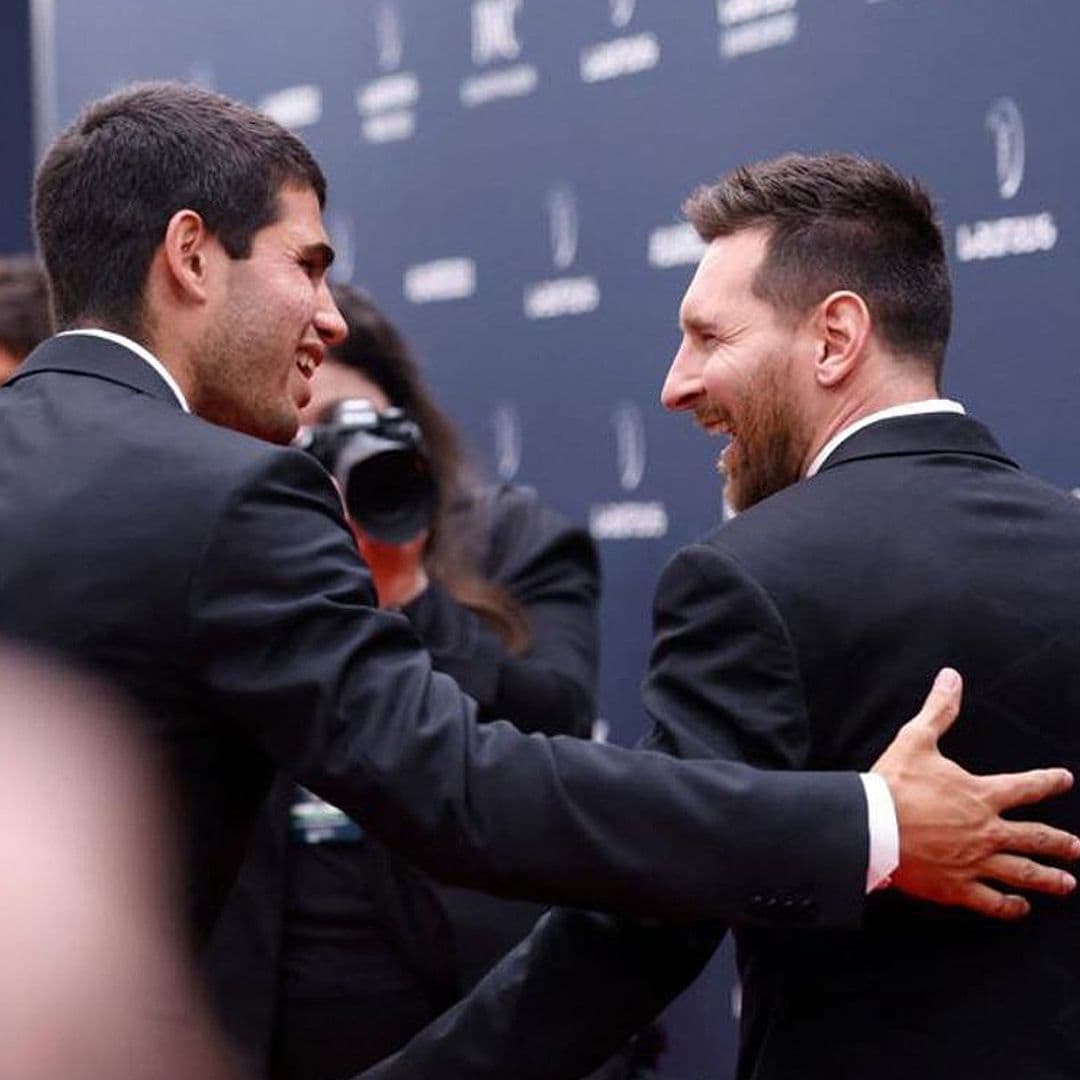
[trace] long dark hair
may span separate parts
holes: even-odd
[[[487,522],[482,511],[486,504],[479,496],[478,482],[469,465],[456,429],[435,402],[420,374],[419,367],[402,335],[364,292],[350,286],[334,284],[331,291],[348,327],[348,338],[331,352],[332,358],[364,375],[382,389],[392,405],[402,408],[419,426],[427,445],[438,490],[438,501],[423,560],[429,576],[442,585],[454,598],[486,620],[516,655],[526,650],[532,638],[525,609],[506,590],[483,575],[481,565]]]

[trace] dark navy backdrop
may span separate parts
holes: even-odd
[[[0,5],[0,151],[0,254],[27,251],[30,247],[29,198],[32,152],[29,9],[25,3],[9,0]]]
[[[1072,422],[1080,400],[1073,342],[1078,276],[1074,187],[1080,174],[1080,128],[1069,120],[1080,79],[1074,60],[1080,9],[1072,0],[940,4],[934,0],[473,0],[188,0],[44,0],[55,16],[43,112],[56,124],[68,120],[82,102],[134,78],[170,76],[197,80],[267,108],[302,134],[327,167],[332,189],[329,218],[345,276],[368,287],[415,340],[438,389],[492,471],[533,484],[600,537],[606,573],[602,714],[615,740],[632,741],[643,729],[636,688],[647,652],[649,588],[670,552],[717,521],[721,499],[710,446],[683,418],[665,417],[657,403],[659,384],[676,341],[676,308],[696,252],[678,223],[678,205],[688,190],[739,162],[791,150],[850,149],[880,156],[925,178],[939,195],[954,262],[958,311],[946,389],[993,425],[1018,459],[1060,486],[1080,485]],[[728,1076],[732,1041],[730,967],[723,960],[667,1015],[671,1042],[664,1075],[695,1078]]]

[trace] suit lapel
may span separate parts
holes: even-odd
[[[160,376],[143,358],[124,346],[100,337],[80,334],[50,338],[31,353],[9,381],[9,385],[43,372],[60,372],[93,377],[121,385],[156,398],[180,409],[180,403],[170,388]]]

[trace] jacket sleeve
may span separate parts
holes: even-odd
[[[722,925],[705,923],[674,929],[671,925],[630,920],[570,909],[555,909],[542,918],[528,938],[512,951],[464,998],[393,1055],[362,1074],[362,1080],[568,1080],[577,1080],[599,1067],[698,975],[723,935]]]
[[[431,655],[435,669],[447,673],[477,702],[483,719],[504,718],[523,731],[588,736],[593,718],[597,659],[597,605],[599,594],[599,561],[589,535],[543,504],[531,489],[503,487],[491,493],[485,572],[522,605],[529,622],[530,644],[522,656],[513,655],[488,623],[435,582],[403,610]]]
[[[522,947],[509,954],[466,998],[388,1060],[365,1074],[365,1080],[491,1080],[512,1075],[517,1080],[575,1080],[598,1066],[696,977],[722,938],[725,926],[717,922],[677,925],[561,909],[548,914]],[[654,608],[654,647],[644,688],[645,702],[655,724],[647,742],[675,755],[751,761],[770,768],[797,768],[807,753],[807,722],[798,670],[784,627],[768,595],[730,558],[712,547],[694,546],[679,554],[667,567],[658,586]],[[760,894],[758,905],[776,912],[778,924],[807,925],[807,892]],[[782,857],[762,848],[761,862]]]
[[[600,746],[572,738],[525,736],[504,722],[478,725],[472,701],[432,666],[404,617],[374,609],[371,584],[346,531],[337,497],[322,471],[299,451],[282,450],[261,460],[217,512],[193,567],[184,660],[198,672],[216,717],[249,733],[295,779],[352,815],[376,838],[443,880],[510,896],[632,914],[772,922],[773,915],[753,899],[798,890],[813,896],[815,923],[849,924],[860,915],[866,860],[866,809],[859,779],[853,774],[768,774],[726,762],[673,760],[662,754]]]

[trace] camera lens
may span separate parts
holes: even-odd
[[[363,530],[376,539],[392,543],[401,543],[415,537],[430,523],[435,503],[435,484],[425,461],[415,450],[394,448],[370,456],[352,465],[345,484],[345,502],[350,515]]]

